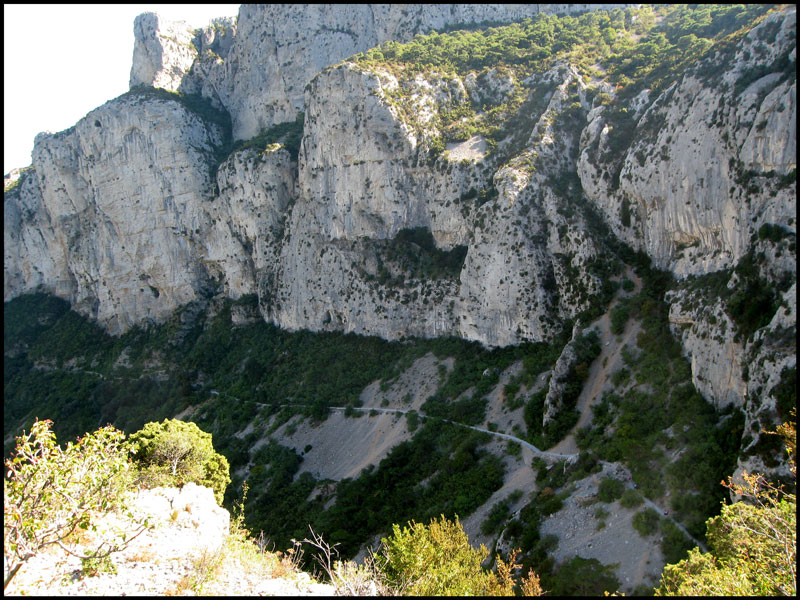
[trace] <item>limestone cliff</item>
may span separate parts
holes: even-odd
[[[620,4],[528,4],[506,5],[467,4],[400,5],[346,4],[331,5],[317,4],[271,5],[242,5],[236,24],[220,21],[199,33],[192,64],[190,48],[176,55],[175,47],[185,47],[186,26],[166,24],[151,13],[139,17],[135,28],[136,42],[130,86],[142,84],[202,93],[218,102],[232,115],[234,139],[248,139],[274,124],[291,120],[304,109],[304,88],[311,79],[325,67],[389,40],[404,42],[421,33],[483,23],[500,24],[515,22],[541,13],[564,14],[628,5]]]
[[[130,88],[145,85],[176,91],[198,57],[198,52],[194,41],[195,35],[185,22],[167,22],[154,13],[143,13],[134,20],[134,59],[130,76]]]
[[[621,239],[680,280],[669,296],[674,330],[691,362],[694,384],[717,406],[753,404],[750,428],[786,369],[794,368],[795,353],[783,332],[795,329],[796,20],[793,6],[770,14],[749,32],[686,67],[671,85],[626,96],[596,73],[594,80],[567,62],[521,76],[493,65],[465,73],[342,60],[386,40],[408,40],[420,31],[472,23],[509,22],[556,8],[549,5],[330,6],[243,6],[236,23],[222,20],[194,33],[149,14],[139,16],[131,82],[180,91],[180,95],[139,87],[95,110],[68,130],[36,138],[32,168],[9,182],[4,204],[4,300],[35,289],[51,291],[118,334],[137,323],[163,319],[186,302],[213,296],[255,294],[262,317],[284,328],[347,331],[386,337],[455,335],[494,346],[549,339],[570,319],[596,304],[614,267],[614,248]],[[521,102],[502,114],[505,137],[491,142],[479,133],[436,146],[461,122],[449,116],[469,106],[481,118],[500,112],[516,94]],[[299,153],[282,143],[233,147],[230,138],[247,139],[279,122],[293,121],[299,111],[305,115]],[[765,322],[738,313],[741,297],[758,292],[765,300]],[[211,118],[190,94],[203,96],[230,120]],[[717,297],[709,293],[709,275],[724,280]]]
[[[780,65],[794,69],[796,20],[794,11],[773,14],[755,28],[728,54],[719,53],[703,61],[642,109],[640,101],[647,102],[647,91],[631,101],[627,114],[632,114],[633,140],[620,156],[609,157],[609,131],[626,125],[622,119],[608,120],[604,106],[593,110],[583,138],[578,172],[585,192],[603,213],[616,234],[636,248],[644,249],[658,267],[670,270],[678,276],[707,273],[734,265],[749,249],[751,236],[763,223],[779,223],[793,228],[795,189],[781,185],[780,177],[796,169],[796,83]],[[622,224],[620,214],[623,202],[630,205],[631,223]]]
[[[80,311],[104,323],[111,332],[119,333],[142,321],[163,319],[177,307],[193,299],[209,282],[198,248],[211,226],[208,211],[215,190],[208,166],[223,137],[221,131],[174,100],[132,93],[111,101],[88,114],[72,128],[57,134],[41,134],[36,138],[33,156],[33,169],[4,201],[5,298],[40,287],[68,300]]]

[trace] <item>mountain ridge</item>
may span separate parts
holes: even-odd
[[[354,34],[346,10],[329,23],[325,7],[297,7],[267,19],[278,8],[246,6],[237,22],[223,21],[197,32],[178,31],[151,14],[139,17],[130,92],[94,110],[67,131],[37,136],[32,166],[7,182],[4,205],[4,301],[40,290],[59,297],[119,338],[173,326],[194,341],[197,314],[229,315],[230,324],[244,331],[261,320],[289,331],[353,333],[391,341],[452,336],[522,355],[550,343],[543,369],[552,375],[540,390],[522,386],[528,399],[516,416],[527,425],[529,438],[563,434],[594,356],[586,327],[603,314],[624,324],[630,312],[641,324],[635,347],[620,349],[623,367],[611,375],[624,398],[591,400],[595,408],[648,402],[637,386],[669,406],[693,400],[692,389],[732,424],[741,409],[744,429],[737,471],[787,470],[767,457],[764,431],[787,418],[788,387],[796,371],[796,14],[793,6],[632,8],[535,18],[473,31],[422,34],[396,6],[383,16],[406,37],[355,44],[345,40],[373,38],[374,19]],[[492,374],[474,380],[475,394],[435,392],[418,407],[432,417],[456,413],[476,420]],[[244,356],[232,370],[255,382],[275,365]],[[611,303],[628,277],[647,279],[644,291]],[[300,44],[313,59],[289,65],[282,53]],[[204,358],[185,385],[196,384],[216,366]],[[271,88],[245,61],[281,79]],[[310,10],[315,16],[305,30],[296,29]],[[482,14],[502,9],[472,5]],[[312,407],[323,414],[329,397]]]

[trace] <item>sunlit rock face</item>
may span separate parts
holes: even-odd
[[[287,329],[338,330],[386,337],[454,335],[495,346],[552,338],[563,322],[589,307],[604,283],[595,263],[610,253],[607,239],[593,232],[577,200],[593,208],[615,237],[646,253],[657,267],[671,271],[680,282],[668,296],[673,333],[680,339],[696,388],[719,407],[748,405],[748,428],[776,401],[770,391],[796,359],[782,332],[794,332],[796,260],[790,237],[774,242],[760,236],[763,226],[778,226],[788,237],[796,233],[796,83],[787,65],[795,64],[795,7],[769,15],[728,54],[709,58],[658,94],[645,89],[629,102],[632,138],[620,151],[611,148],[615,123],[575,69],[566,64],[534,76],[546,90],[540,114],[527,116],[521,148],[499,160],[479,135],[436,156],[428,151],[442,110],[467,97],[485,100],[510,93],[516,83],[499,69],[460,78],[431,71],[404,79],[395,73],[340,60],[388,39],[408,40],[421,30],[486,21],[510,22],[545,10],[540,6],[273,6],[243,6],[237,23],[223,20],[193,33],[147,14],[138,18],[131,83],[201,94],[230,113],[234,138],[250,138],[265,127],[306,116],[298,156],[279,145],[229,152],[224,133],[178,100],[134,93],[106,103],[64,132],[37,136],[32,170],[24,171],[4,202],[4,300],[41,288],[63,298],[116,334],[148,321],[161,321],[185,303],[219,294],[235,298],[254,293],[262,317]],[[775,287],[779,307],[769,323],[748,340],[738,339],[724,299],[704,296],[690,288],[691,276],[726,271],[731,289],[737,284],[732,268],[752,254],[759,276]]]
[[[121,333],[139,322],[164,320],[174,309],[194,299],[207,283],[207,274],[198,250],[210,227],[208,209],[215,193],[209,169],[214,148],[221,143],[221,132],[184,108],[179,102],[129,95],[110,102],[88,114],[72,128],[57,134],[39,134],[33,152],[33,171],[19,187],[19,192],[5,198],[5,299],[40,287],[68,300],[79,311],[97,319],[112,333]]]
[[[194,64],[189,59],[193,52],[186,44],[186,26],[180,23],[170,24],[150,12],[138,17],[135,29],[136,41],[130,86],[141,84],[202,93],[220,104],[231,114],[234,139],[248,139],[274,124],[294,120],[296,114],[304,110],[304,87],[314,76],[328,66],[389,40],[407,42],[418,34],[460,25],[511,23],[543,13],[564,14],[627,6],[623,4],[569,4],[559,5],[537,4],[497,5],[475,4],[406,5],[396,4],[338,4],[252,5],[241,5],[237,21],[217,20],[217,24],[203,29],[195,41]]]
[[[130,88],[141,85],[152,86],[177,91],[183,79],[188,73],[198,56],[198,52],[194,42],[195,35],[185,22],[172,22],[164,20],[154,13],[143,13],[134,20],[134,57],[130,77]]]

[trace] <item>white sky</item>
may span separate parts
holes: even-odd
[[[136,16],[144,12],[155,12],[168,20],[183,20],[195,28],[207,25],[212,18],[238,15],[238,5],[205,4],[43,5],[12,5],[4,4],[4,150],[3,173],[30,164],[34,136],[41,131],[60,131],[73,125],[90,111],[128,90],[134,43],[133,23]]]

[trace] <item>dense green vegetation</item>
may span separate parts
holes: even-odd
[[[489,552],[484,548],[476,549],[470,546],[468,539],[457,519],[453,522],[443,517],[432,520],[427,526],[422,523],[410,522],[407,527],[393,526],[392,535],[382,539],[384,559],[381,563],[391,585],[405,588],[405,593],[414,596],[471,596],[495,595],[500,585],[496,574],[482,570],[481,564]]]
[[[752,247],[750,251],[743,255],[732,270],[725,269],[699,276],[690,277],[679,286],[691,292],[690,298],[685,304],[689,310],[712,306],[718,299],[722,301],[724,310],[735,326],[735,341],[744,343],[752,339],[755,332],[769,323],[781,305],[780,295],[789,290],[795,279],[788,270],[779,277],[767,273],[764,267],[766,260],[765,251]],[[773,247],[777,256],[786,251],[794,253],[795,235],[779,226],[766,223],[752,237],[751,242]]]
[[[611,593],[616,592],[621,584],[614,574],[614,565],[604,565],[596,559],[588,559],[576,556],[559,566],[554,576],[545,582],[545,586],[549,585],[552,587],[544,587],[554,596],[601,596],[604,592]]]
[[[296,162],[298,157],[303,130],[305,113],[298,113],[296,120],[277,124],[267,129],[262,130],[259,134],[247,140],[240,140],[234,143],[230,151],[231,154],[238,151],[246,149],[253,149],[261,153],[274,144],[279,144],[285,148]]]
[[[743,473],[736,483],[731,476],[722,484],[742,500],[724,505],[719,515],[706,521],[709,552],[701,553],[699,548],[693,548],[685,559],[678,562],[670,558],[664,570],[655,595],[712,595],[787,596],[796,595],[797,510],[796,503],[796,410],[792,410],[790,418],[769,434],[780,438],[789,463],[792,479],[791,486],[777,485],[766,480],[763,475]]]
[[[510,25],[421,34],[408,43],[388,42],[350,58],[368,69],[391,72],[401,80],[410,80],[418,72],[445,79],[477,73],[479,82],[484,79],[503,80],[504,92],[490,98],[472,94],[465,100],[454,101],[440,111],[437,123],[442,137],[430,140],[431,151],[442,152],[445,142],[461,141],[479,133],[487,138],[491,149],[497,148],[497,143],[522,131],[526,137],[544,109],[553,88],[528,77],[533,73],[542,73],[560,63],[575,65],[587,81],[595,77],[606,78],[616,89],[615,97],[598,97],[597,102],[610,104],[607,117],[612,126],[608,140],[609,154],[604,160],[615,160],[631,143],[636,124],[626,109],[626,102],[647,87],[652,99],[699,62],[702,66],[697,70],[704,79],[719,76],[714,51],[719,48],[728,53],[734,42],[750,29],[772,9],[772,5],[675,5],[654,7],[645,5],[637,8],[592,11],[576,16],[541,15]],[[416,126],[416,114],[400,89],[388,94],[388,99],[400,112],[406,122]],[[623,223],[630,223],[628,208],[623,204]],[[589,97],[593,98],[597,91],[589,89]]]
[[[453,370],[446,372],[439,390],[429,400],[430,415],[453,416],[460,410],[454,402],[465,390],[481,400],[497,382],[498,373],[516,360],[524,360],[525,369],[520,381],[531,381],[557,358],[562,340],[492,350],[455,338],[390,342],[377,338],[336,333],[286,332],[263,322],[231,328],[231,302],[226,300],[212,317],[196,306],[187,306],[162,325],[133,329],[119,337],[108,336],[95,324],[69,310],[65,302],[43,295],[21,296],[6,304],[4,382],[6,416],[4,429],[6,434],[32,422],[34,411],[53,417],[59,437],[74,437],[94,427],[101,420],[113,422],[128,431],[134,431],[150,420],[166,418],[202,400],[215,423],[214,433],[231,433],[259,410],[250,400],[269,406],[261,409],[266,417],[288,404],[316,419],[325,418],[328,406],[358,405],[360,391],[376,378],[390,384],[416,359],[431,351],[440,358],[455,357]],[[228,456],[234,469],[246,462],[245,457],[217,435],[217,444]],[[207,389],[217,390],[219,396],[209,399]]]
[[[285,332],[263,322],[241,327],[230,327],[231,301],[224,301],[213,315],[191,305],[164,324],[144,329],[138,327],[117,338],[105,335],[96,325],[68,310],[66,303],[44,295],[18,297],[6,305],[5,346],[14,350],[4,363],[5,434],[16,432],[38,415],[54,418],[60,437],[73,438],[103,422],[111,422],[132,433],[148,421],[171,417],[188,406],[203,404],[192,420],[214,435],[215,445],[234,471],[252,460],[250,524],[282,542],[304,534],[305,525],[312,522],[345,550],[354,552],[361,540],[385,530],[399,518],[431,518],[439,514],[467,516],[501,484],[502,466],[480,448],[482,437],[430,420],[418,421],[415,439],[396,448],[378,468],[335,486],[337,504],[323,512],[325,493],[307,502],[311,489],[322,484],[306,473],[294,479],[303,457],[273,443],[251,452],[255,442],[298,413],[313,420],[325,419],[328,406],[358,406],[360,391],[376,378],[388,386],[416,359],[428,352],[455,359],[451,370],[443,369],[441,385],[422,410],[430,416],[442,415],[463,422],[482,422],[485,395],[497,384],[499,373],[518,359],[526,364],[521,378],[533,378],[557,357],[560,349],[544,343],[492,350],[454,338],[397,342],[335,333]],[[397,503],[386,501],[387,482],[395,482]],[[228,488],[227,505],[237,496],[241,479]],[[435,483],[422,491],[414,487],[427,476]],[[253,432],[241,438],[232,434],[254,424]],[[465,392],[473,390],[466,401],[455,401]]]
[[[306,500],[317,484],[323,491],[334,482],[317,481],[307,472],[294,479],[303,459],[297,453],[272,441],[253,452],[254,465],[248,480],[253,495],[247,505],[248,525],[255,530],[262,530],[280,546],[307,533],[308,523],[330,543],[340,544],[339,549],[345,557],[354,555],[364,540],[389,529],[393,523],[416,519],[427,520],[441,514],[449,518],[469,514],[486,501],[492,493],[502,485],[503,467],[499,459],[480,448],[489,436],[432,420],[426,420],[411,440],[399,444],[375,467],[366,468],[357,478],[343,480],[335,485],[336,503],[327,510],[323,509],[332,492],[318,494],[313,500]]]
[[[578,431],[577,441],[579,448],[596,452],[599,457],[611,461],[623,460],[630,468],[633,478],[644,495],[652,499],[662,496],[668,484],[671,491],[671,507],[693,536],[703,538],[705,519],[718,512],[724,489],[717,483],[734,469],[744,424],[743,414],[736,409],[720,416],[699,394],[689,382],[691,378],[689,366],[681,354],[679,345],[670,332],[668,324],[668,306],[663,299],[664,292],[673,284],[667,274],[640,266],[638,272],[643,279],[643,289],[638,295],[621,300],[620,304],[641,326],[636,348],[622,348],[625,377],[613,377],[618,392],[605,394],[600,403],[593,407],[593,425]],[[684,449],[679,458],[671,463],[665,453],[679,447]],[[664,538],[674,547],[682,534],[677,530]]]
[[[448,252],[437,248],[431,231],[423,227],[402,230],[383,248],[378,258],[378,269],[377,282],[381,284],[399,286],[407,285],[409,279],[437,279],[443,277],[457,277],[461,271],[467,252],[467,246],[457,246]],[[384,263],[395,263],[402,274],[393,278]]]

